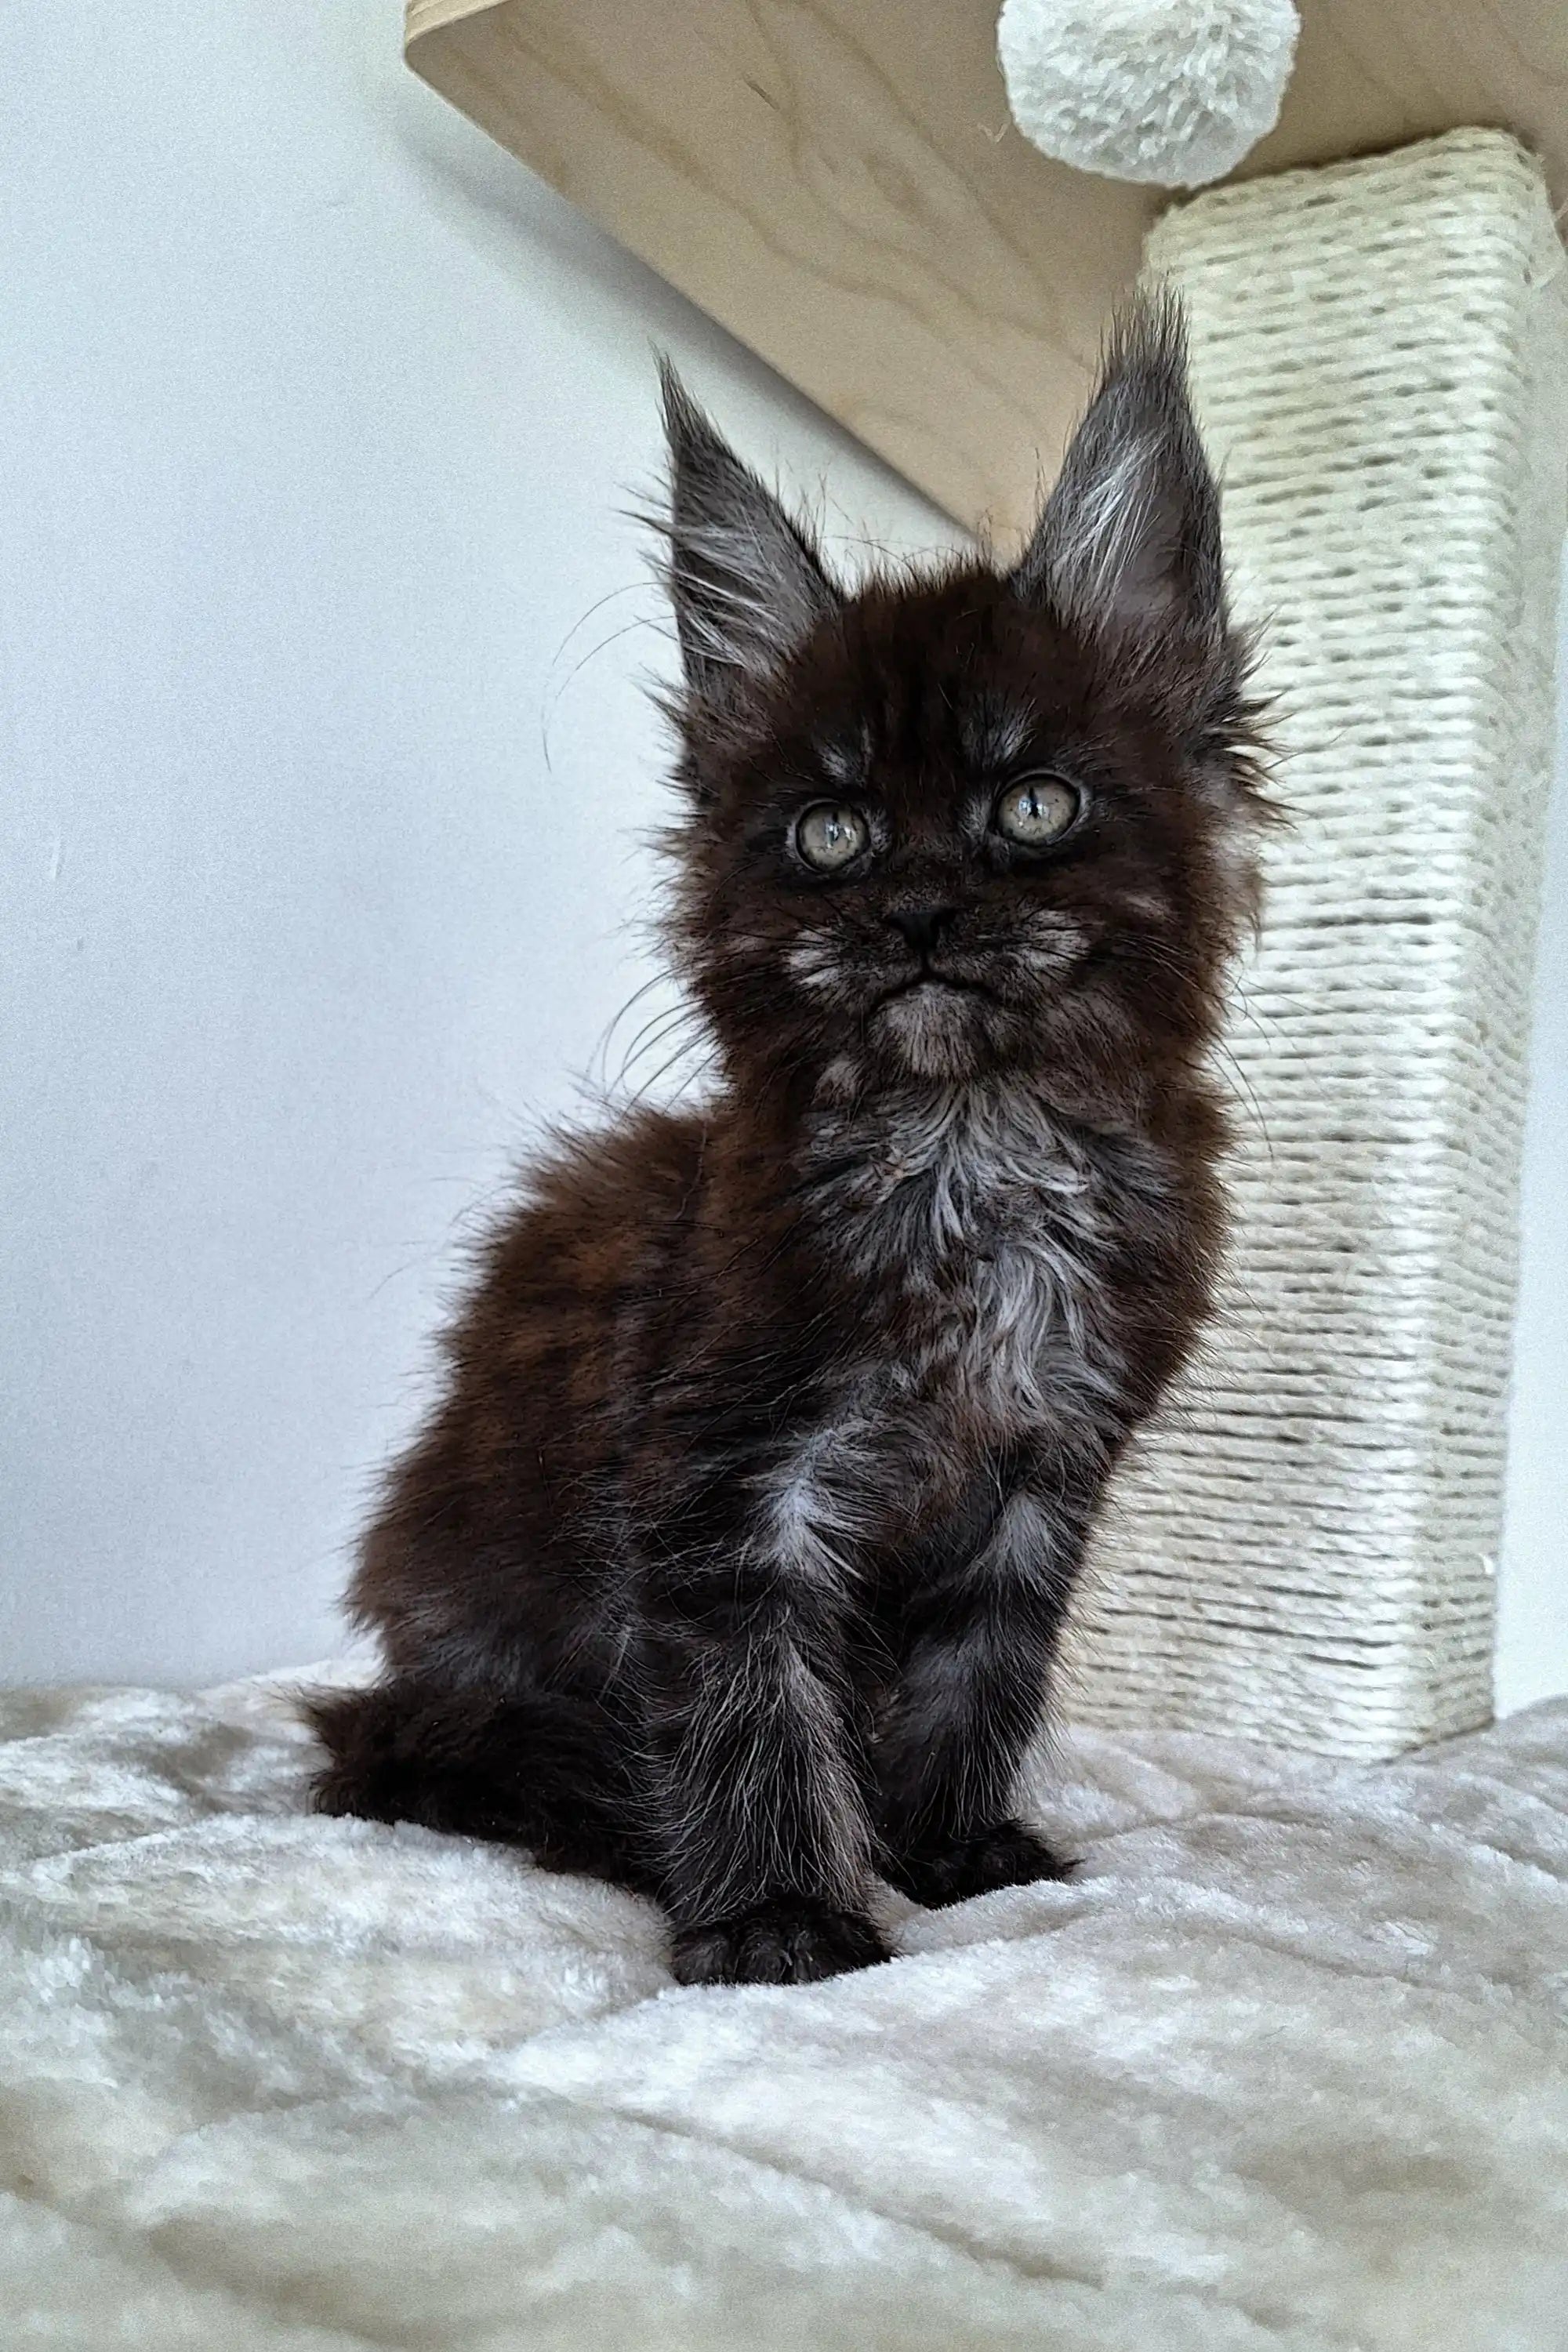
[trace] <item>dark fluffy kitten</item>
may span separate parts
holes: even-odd
[[[1188,410],[1179,319],[1160,300],[1131,309],[1028,550],[1011,572],[976,560],[843,593],[809,541],[668,377],[670,577],[684,664],[673,952],[718,1045],[722,1078],[700,1108],[637,1111],[553,1150],[496,1237],[454,1330],[446,1400],[392,1478],[351,1594],[385,1651],[378,1686],[317,1700],[322,1808],[519,1842],[549,1865],[598,1872],[658,1895],[673,1916],[675,1972],[685,1980],[809,1980],[886,1957],[867,1901],[876,1874],[927,1905],[1059,1873],[1063,1865],[1014,1811],[1016,1774],[1042,1714],[1049,1663],[1106,1475],[1188,1351],[1208,1301],[1221,1228],[1221,1113],[1206,1067],[1226,960],[1254,907],[1255,791],[1241,654],[1226,615],[1215,494]]]

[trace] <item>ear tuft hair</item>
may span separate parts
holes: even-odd
[[[1173,637],[1218,655],[1227,640],[1217,493],[1187,397],[1185,327],[1178,299],[1166,289],[1134,295],[1118,312],[1108,336],[1097,387],[1026,550],[1011,577],[1017,593],[1027,601],[1049,604],[1077,628],[1138,646]]]
[[[715,714],[731,710],[750,688],[769,678],[840,601],[811,539],[734,453],[688,394],[667,359],[659,370],[670,471],[668,573],[688,688],[698,702]]]

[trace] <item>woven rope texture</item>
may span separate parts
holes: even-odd
[[[1293,823],[1270,846],[1265,936],[1245,978],[1228,1045],[1237,1094],[1237,1234],[1225,1312],[1207,1351],[1121,1485],[1105,1525],[1062,1696],[1079,1719],[1260,1733],[1300,1747],[1372,1759],[1488,1717],[1531,978],[1547,770],[1558,559],[1563,528],[1568,320],[1563,259],[1535,162],[1503,133],[1462,131],[1393,154],[1219,189],[1168,213],[1151,239],[1150,265],[1177,283],[1190,310],[1195,397],[1219,467],[1237,609],[1265,630],[1261,687],[1277,700],[1278,788]]]

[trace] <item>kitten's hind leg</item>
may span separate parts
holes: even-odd
[[[328,1753],[311,1790],[317,1811],[384,1822],[409,1821],[437,1831],[516,1844],[546,1867],[587,1873],[648,1893],[657,1893],[655,1873],[630,1824],[629,1782],[623,1728],[603,1709],[565,1695],[539,1691],[512,1696],[405,1677],[362,1689],[318,1693],[306,1699],[303,1710]]]

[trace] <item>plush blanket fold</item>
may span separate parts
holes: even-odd
[[[310,1750],[276,1685],[258,1682],[194,1697],[129,1689],[0,1694],[0,2335],[14,2347],[526,2352],[1561,2352],[1568,2344],[1568,1700],[1391,1766],[1354,1770],[1180,1735],[1074,1736],[1036,1773],[1036,1810],[1086,1865],[1079,1877],[927,1914],[887,1897],[898,1961],[816,1989],[674,1989],[658,1914],[632,1896],[429,1832],[311,1818],[301,1796]]]

